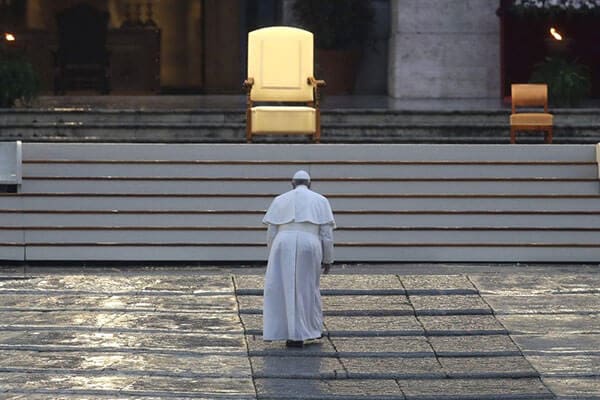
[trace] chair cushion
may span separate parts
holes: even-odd
[[[511,114],[510,119],[510,124],[523,126],[530,125],[534,126],[537,125],[542,125],[549,126],[553,125],[553,115],[548,113],[517,113],[515,114]]]
[[[316,129],[316,111],[314,108],[301,106],[259,106],[251,108],[252,128],[252,133],[314,133]]]

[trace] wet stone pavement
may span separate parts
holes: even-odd
[[[281,343],[262,342],[262,272],[194,269],[178,273],[176,269],[149,273],[142,270],[98,274],[80,270],[78,274],[37,274],[25,280],[15,272],[0,270],[0,399],[401,399],[600,399],[600,275],[596,273],[482,273],[427,275],[384,273],[334,274],[322,277],[322,288],[325,319],[325,337],[319,343],[289,350]]]

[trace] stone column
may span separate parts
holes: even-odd
[[[500,97],[500,24],[496,12],[499,5],[499,0],[391,0],[391,33],[389,50],[388,89],[389,95],[396,98],[471,98]]]

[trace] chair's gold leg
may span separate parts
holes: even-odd
[[[516,132],[514,128],[512,127],[511,126],[510,133],[510,142],[511,144],[515,144],[516,142]]]

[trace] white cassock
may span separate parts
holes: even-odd
[[[335,223],[330,205],[326,198],[302,185],[298,185],[295,189],[276,197],[270,206],[263,220],[263,224],[268,224],[267,240],[269,251],[268,263],[265,279],[263,317],[263,340],[305,340],[319,337],[322,333],[323,321],[319,283],[322,263],[330,263],[334,262],[333,245],[333,231]]]

